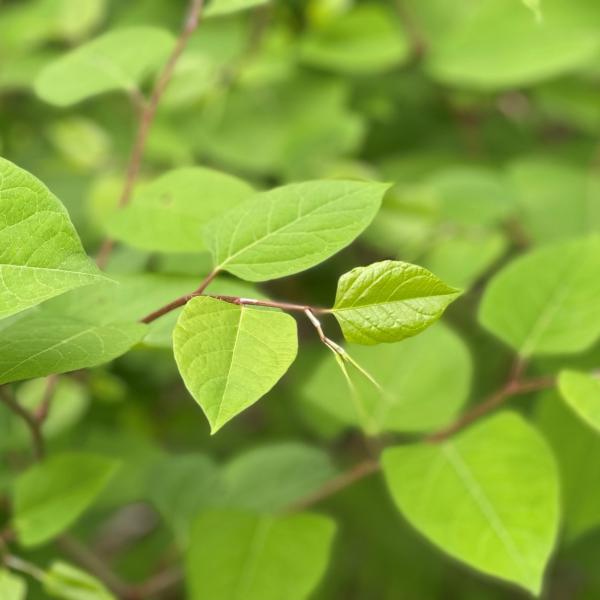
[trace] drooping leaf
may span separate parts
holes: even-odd
[[[0,158],[0,318],[14,314],[74,288],[100,281],[104,278],[84,251],[66,211],[57,198],[35,177],[7,160]]]
[[[227,505],[236,508],[268,512],[276,512],[290,507],[295,502],[309,496],[334,477],[336,472],[329,457],[320,449],[294,442],[263,445],[240,455],[227,464],[222,475],[228,488]]]
[[[287,370],[296,357],[297,347],[296,323],[292,317],[279,311],[263,310],[237,305],[207,297],[197,297],[188,302],[178,321],[173,334],[173,343],[176,362],[187,388],[203,410],[209,421],[212,434],[240,412],[254,403],[271,389]]]
[[[559,489],[557,469],[552,454],[540,435],[520,417],[508,412],[491,418],[440,444],[421,444],[385,450],[383,457],[384,472],[393,497],[399,509],[414,527],[444,551],[478,570],[518,584],[536,595],[541,591],[544,570],[557,536],[559,513]]]
[[[163,63],[171,49],[173,42],[171,34],[162,29],[146,26],[139,26],[110,31],[97,38],[78,47],[55,61],[42,70],[35,82],[35,90],[39,97],[48,102],[60,106],[68,106],[102,93],[113,91],[134,91],[144,78]]]
[[[21,577],[3,568],[0,571],[0,597],[3,600],[26,600],[27,586],[26,581]]]
[[[375,183],[331,180],[292,184],[259,194],[216,220],[206,228],[206,240],[218,268],[226,270],[243,279],[251,281],[263,281],[297,273],[320,263],[348,245],[363,231],[376,214],[387,186],[383,184]]]
[[[145,325],[138,323],[113,323],[105,325],[99,325],[93,321],[83,321],[57,316],[53,316],[42,310],[39,314],[28,315],[3,329],[0,341],[0,384],[92,367],[108,362],[125,353],[142,339],[147,329]]]
[[[325,571],[336,526],[329,518],[308,513],[277,517],[228,510],[221,510],[202,513],[193,526],[191,543],[187,556],[187,576],[190,600],[233,600],[238,597],[247,600],[305,600],[315,588]]]
[[[113,214],[108,223],[108,230],[113,237],[140,249],[164,252],[196,252],[204,249],[202,231],[207,222],[248,198],[252,193],[252,188],[240,179],[209,169],[197,167],[189,167],[172,170],[141,189],[127,206]]]
[[[18,477],[15,485],[14,508],[14,526],[21,544],[25,546],[34,546],[44,543],[68,528],[90,505],[115,473],[118,466],[116,461],[99,456],[81,453],[54,454],[43,463],[33,466]]]
[[[386,342],[396,342],[419,333],[440,318],[447,306],[459,296],[459,291],[447,285],[424,268],[400,261],[383,261],[364,267],[358,267],[345,274],[339,279],[335,303],[332,312],[338,321],[348,342],[370,345]]]
[[[360,374],[349,369],[356,392],[356,398],[352,394],[332,356],[326,355],[308,380],[303,392],[305,400],[345,425],[355,425],[372,434],[388,431],[425,431],[439,428],[448,423],[466,401],[469,392],[471,373],[471,362],[468,350],[461,338],[440,323],[413,339],[409,339],[401,344],[382,345],[375,348],[357,347],[349,349],[351,356],[372,375],[382,388],[382,392]]]
[[[115,596],[109,592],[106,588],[99,580],[78,568],[62,561],[54,561],[46,572],[42,581],[45,591],[50,597],[62,600],[115,600]]]
[[[570,408],[585,422],[600,433],[600,381],[597,376],[572,370],[565,370],[560,373],[558,384],[562,396]]]
[[[267,4],[270,0],[210,0],[207,7],[204,12],[204,16],[209,17],[214,16],[229,15],[229,14],[254,8],[261,5]]]
[[[486,288],[479,312],[479,320],[481,324],[525,357],[536,354],[569,353],[581,351],[593,343],[600,334],[600,304],[596,301],[600,294],[600,238],[596,236],[552,244],[533,251],[511,262],[492,279]]]
[[[586,533],[596,529],[600,526],[600,504],[597,500],[600,493],[600,436],[564,405],[556,391],[550,391],[540,395],[536,409],[536,420],[551,446],[557,459],[560,471],[562,514],[566,540],[572,541]]]
[[[360,5],[346,13],[311,31],[304,38],[301,45],[301,56],[305,62],[320,67],[351,74],[371,74],[397,66],[409,58],[410,52],[410,44],[407,36],[397,23],[397,19],[385,8],[373,5]]]

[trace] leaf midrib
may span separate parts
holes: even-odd
[[[488,498],[484,490],[473,475],[452,442],[448,442],[442,446],[441,450],[458,478],[462,482],[464,487],[499,540],[524,580],[528,579],[523,566],[527,561],[515,544],[513,539],[501,518]]]

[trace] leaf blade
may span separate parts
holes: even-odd
[[[339,278],[335,303],[332,312],[340,324],[346,340],[350,342],[369,345],[385,342],[396,342],[415,335],[440,318],[446,308],[459,294],[458,290],[447,285],[424,268],[398,261],[383,261],[364,267],[358,267]]]
[[[0,267],[0,319],[11,315],[75,288],[106,279],[86,255],[65,209],[57,198],[35,177],[7,160],[0,158]]]
[[[208,297],[197,297],[188,302],[177,323],[173,336],[175,358],[187,388],[202,408],[209,421],[213,434],[237,414],[254,403],[272,388],[283,375],[296,357],[297,347],[296,324],[293,318],[284,313],[250,308],[225,302]],[[222,336],[214,335],[215,330],[222,330]]]
[[[521,418],[512,413],[503,413],[475,426],[451,440],[438,445],[418,445],[411,447],[399,447],[385,451],[383,459],[384,471],[391,493],[399,509],[419,531],[447,553],[481,571],[516,583],[535,594],[540,592],[546,563],[554,546],[558,530],[559,510],[559,484],[554,459],[542,437]]]
[[[206,242],[219,269],[224,269],[241,278],[250,281],[263,281],[293,274],[311,267],[328,258],[352,242],[368,225],[376,214],[387,186],[383,184],[346,181],[328,181],[324,180],[292,184],[259,194],[217,220],[206,231]]]

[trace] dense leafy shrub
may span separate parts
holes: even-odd
[[[72,600],[187,598],[194,600],[380,600],[447,598],[598,598],[600,587],[597,571],[600,473],[600,236],[599,108],[600,4],[595,0],[414,0],[204,1],[8,0],[0,6],[0,361],[0,599],[53,598]]]

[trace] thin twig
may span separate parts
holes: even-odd
[[[143,107],[141,112],[136,136],[130,156],[125,180],[118,204],[120,209],[129,203],[138,178],[148,136],[158,108],[159,103],[172,77],[178,61],[186,47],[191,36],[199,25],[203,7],[203,0],[191,0],[184,26],[168,59],[162,71],[158,77],[149,100]],[[107,238],[102,245],[98,253],[96,262],[100,268],[105,268],[114,246],[114,240]]]
[[[502,404],[508,399],[513,396],[539,390],[548,389],[554,386],[556,382],[555,377],[549,376],[522,380],[510,380],[501,388],[488,397],[486,400],[478,404],[469,411],[464,414],[452,424],[436,432],[425,437],[423,441],[430,443],[439,443],[446,440],[493,410]]]
[[[46,379],[44,392],[41,403],[35,412],[34,416],[39,425],[43,425],[49,414],[52,402],[59,380],[59,374],[51,374]]]
[[[118,596],[126,598],[130,588],[127,583],[120,579],[103,560],[77,539],[70,535],[64,534],[58,538],[57,542],[63,551],[73,560],[100,580],[113,592]]]
[[[146,581],[136,586],[131,587],[125,596],[126,600],[146,600],[151,597],[157,596],[173,588],[177,587],[181,584],[183,577],[182,570],[178,567],[169,567],[151,577]]]
[[[140,320],[140,322],[148,324],[184,305],[194,297],[201,296],[206,289],[219,273],[218,269],[215,269],[205,277],[196,290],[188,294],[179,297],[158,309],[152,312]]]
[[[36,417],[23,407],[14,397],[7,387],[3,386],[0,389],[0,400],[14,413],[21,418],[29,430],[31,435],[34,458],[38,462],[42,461],[45,455],[45,445],[41,428],[41,424]]]

